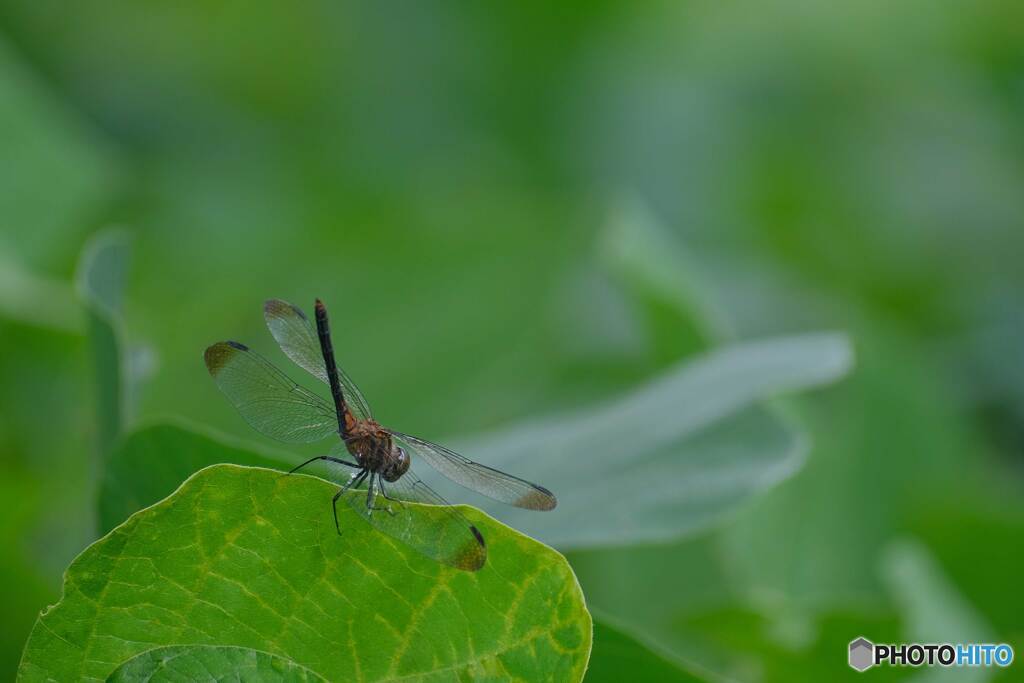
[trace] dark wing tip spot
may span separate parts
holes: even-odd
[[[225,343],[235,349],[243,351],[248,351],[249,349],[247,346],[238,342],[229,340]]]
[[[219,342],[208,347],[204,353],[204,361],[211,376],[216,376],[224,366],[229,358],[232,356],[236,347],[234,342]],[[244,346],[238,345],[244,350]]]
[[[485,565],[487,553],[485,541],[482,535],[474,525],[470,525],[470,530],[478,543],[464,548],[454,565],[456,568],[468,571],[478,571]]]
[[[525,494],[515,501],[514,505],[522,508],[539,511],[548,511],[554,509],[557,505],[557,499],[551,491],[539,485],[531,484],[533,490]]]
[[[269,299],[264,304],[264,311],[265,315],[279,315],[289,310],[304,320],[308,319],[304,312],[298,307],[290,303],[280,299]]]

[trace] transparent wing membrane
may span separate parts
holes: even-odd
[[[379,530],[433,559],[461,570],[476,571],[486,562],[486,549],[483,537],[474,525],[423,482],[410,469],[397,482],[387,482],[377,475],[369,475],[358,490],[350,491],[344,497],[354,511]]]
[[[284,442],[307,443],[318,441],[338,432],[338,426],[335,411],[325,400],[299,386],[271,364],[246,346],[235,342],[227,341],[214,344],[206,349],[204,357],[209,373],[217,385],[246,421],[256,430],[267,436]]]
[[[264,303],[264,315],[268,328],[282,350],[290,359],[315,377],[328,384],[328,380],[318,336],[311,322],[300,308],[282,300],[270,299]],[[359,389],[340,367],[338,373],[343,389],[345,400],[353,414],[361,420],[372,416],[369,406]]]
[[[545,511],[555,508],[557,501],[554,495],[545,488],[473,461],[446,448],[419,438],[395,432],[390,432],[396,441],[415,459],[419,457],[440,473],[454,482],[498,501],[526,509]]]

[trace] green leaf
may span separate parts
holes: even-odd
[[[619,400],[574,416],[526,423],[465,445],[460,451],[489,465],[523,476],[553,490],[560,500],[556,513],[543,515],[489,504],[482,506],[516,527],[559,548],[580,548],[668,540],[703,529],[755,494],[792,475],[802,464],[807,446],[799,433],[756,403],[772,395],[828,383],[844,375],[852,364],[852,351],[845,335],[821,333],[728,346],[681,364]]]
[[[344,505],[338,505],[345,534],[335,534],[329,502],[337,487],[320,479],[234,465],[219,465],[199,471],[169,498],[139,513],[86,550],[67,570],[62,601],[41,615],[27,643],[19,673],[22,681],[103,679],[130,658],[157,646],[198,644],[246,647],[282,656],[330,680],[448,680],[453,678],[508,677],[573,681],[582,678],[591,645],[591,621],[573,573],[561,555],[468,507],[461,510],[480,528],[488,543],[488,561],[479,572],[464,572],[436,563],[371,528]],[[416,512],[431,515],[429,505]]]
[[[707,678],[699,677],[687,671],[668,657],[655,651],[632,636],[600,619],[594,619],[594,647],[586,677],[587,683],[616,682],[627,680],[633,683],[678,683],[707,681]]]
[[[285,456],[214,433],[207,429],[178,420],[146,424],[128,433],[116,443],[102,474],[98,504],[98,514],[101,533],[107,533],[135,512],[167,497],[190,476],[202,468],[219,463],[228,463],[288,470],[294,463],[289,464]]]
[[[293,682],[314,681],[325,681],[322,677],[287,659],[268,653],[246,648],[218,646],[193,645],[189,646],[172,646],[148,650],[130,659],[115,670],[106,680],[110,683],[122,683],[136,681],[201,681],[248,680]]]

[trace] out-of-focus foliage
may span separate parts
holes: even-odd
[[[731,346],[666,370],[660,377],[615,401],[574,415],[561,415],[513,426],[463,447],[499,468],[524,471],[560,492],[559,515],[536,516],[516,509],[505,513],[516,526],[562,549],[662,542],[701,530],[755,495],[791,476],[803,463],[807,446],[802,434],[774,413],[753,405],[781,391],[801,389],[836,380],[851,368],[851,353],[847,339],[835,334],[806,335]],[[488,504],[488,508],[500,515],[498,506]]]
[[[433,440],[472,434],[469,445],[522,419],[579,413],[641,387],[684,359],[723,343],[826,329],[845,330],[855,343],[857,370],[837,386],[775,406],[812,444],[803,470],[696,537],[655,545],[571,552],[587,598],[631,642],[642,643],[695,671],[747,681],[842,680],[845,646],[856,635],[896,641],[924,635],[922,620],[948,625],[950,637],[979,632],[1024,651],[1024,606],[1016,589],[1024,544],[1024,314],[1019,303],[1024,286],[1024,6],[1004,0],[965,4],[857,2],[511,4],[487,9],[443,4],[331,3],[151,5],[7,0],[0,7],[0,527],[1,671],[12,674],[38,608],[59,598],[60,572],[97,534],[97,386],[86,312],[70,284],[88,237],[109,225],[125,226],[133,248],[122,310],[122,329],[131,367],[149,370],[123,408],[140,420],[172,413],[248,439],[254,438],[208,380],[201,350],[216,339],[268,340],[256,307],[273,295],[307,305],[318,295],[330,305],[338,355],[386,422]],[[880,669],[871,675],[894,681],[908,672]],[[948,607],[928,617],[921,605]]]

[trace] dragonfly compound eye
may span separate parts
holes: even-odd
[[[410,459],[405,450],[400,447],[396,449],[396,456],[388,468],[383,474],[385,481],[392,482],[396,481],[410,468]]]

